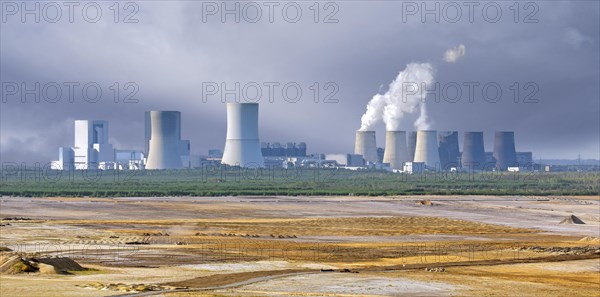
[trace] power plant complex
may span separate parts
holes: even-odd
[[[52,162],[52,168],[60,170],[84,170],[88,169],[111,170],[162,170],[200,167],[206,164],[233,166],[246,168],[283,167],[341,167],[349,169],[374,168],[397,172],[418,173],[424,171],[491,170],[504,171],[529,170],[533,167],[532,152],[517,152],[515,146],[515,137],[513,131],[497,131],[494,136],[493,152],[485,152],[483,132],[463,132],[462,152],[459,147],[459,131],[420,130],[416,131],[386,131],[385,142],[385,149],[377,148],[375,131],[356,131],[354,153],[330,154],[308,154],[304,142],[297,143],[289,142],[284,146],[277,142],[269,143],[259,141],[259,105],[255,103],[226,103],[227,129],[223,150],[211,149],[206,157],[190,155],[190,140],[182,140],[181,111],[146,111],[143,151],[115,149],[109,142],[108,122],[103,120],[75,120],[74,147],[59,147],[59,159]]]
[[[483,132],[465,132],[463,140],[463,152],[459,148],[459,131],[446,131],[438,132],[434,130],[420,130],[407,132],[403,131],[386,131],[386,140],[384,157],[380,167],[396,171],[413,173],[425,170],[438,171],[473,170],[477,171],[486,170],[510,171],[531,170],[533,166],[532,152],[517,152],[515,148],[514,132],[506,131],[495,132],[494,148],[493,153],[486,153],[484,145],[484,137]],[[375,131],[357,131],[356,136],[355,155],[372,154],[375,138]],[[365,164],[377,167],[377,161],[373,162],[374,157],[364,158]]]
[[[59,147],[59,159],[51,162],[51,168],[59,170],[85,170],[89,169],[110,170],[131,170],[138,169],[159,170],[197,167],[203,162],[192,162],[190,152],[190,140],[182,140],[181,133],[181,113],[177,111],[146,111],[145,116],[144,151],[114,149],[108,141],[108,122],[101,120],[75,120],[75,139],[73,147]],[[264,167],[264,161],[259,140],[258,127],[258,103],[227,103],[227,134],[224,151],[217,158],[223,165],[246,167]],[[306,144],[301,142],[300,149],[306,154]]]

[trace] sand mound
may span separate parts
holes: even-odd
[[[12,255],[14,256],[4,258],[0,267],[0,273],[13,274],[29,272],[38,272],[41,274],[61,274],[68,273],[68,271],[80,271],[87,270],[78,264],[78,263],[71,259],[66,257],[26,258],[22,258],[17,255]]]
[[[22,273],[33,272],[37,271],[37,268],[27,261],[24,260],[19,257],[15,257],[4,263],[2,266],[1,272],[5,274],[15,274]]]
[[[428,206],[430,206],[434,205],[433,202],[432,202],[429,200],[420,200],[416,203],[419,205]]]
[[[42,263],[38,263],[38,272],[41,274],[61,274],[61,271],[59,270],[55,267],[54,266]]]
[[[585,222],[584,222],[580,219],[574,215],[572,215],[562,220],[559,224],[585,224]]]
[[[53,273],[64,273],[68,271],[81,271],[86,270],[76,262],[70,258],[66,257],[57,257],[55,258],[42,258],[36,259],[39,264],[40,273],[43,273],[42,268],[45,266],[45,271],[50,273],[52,272],[50,267],[56,272]],[[47,268],[46,266],[51,266]]]

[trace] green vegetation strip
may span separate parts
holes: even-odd
[[[4,172],[0,176],[0,195],[7,196],[34,197],[50,197],[54,196],[71,197],[149,197],[172,196],[315,196],[336,195],[376,196],[389,195],[541,195],[600,195],[600,173],[523,173],[502,172],[474,173],[430,173],[419,175],[400,174],[383,171],[354,171],[338,169],[242,170],[234,168],[223,170],[206,171],[201,169],[145,171],[47,171],[43,172],[37,171],[12,173]]]

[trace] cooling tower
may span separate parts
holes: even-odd
[[[484,147],[483,132],[465,132],[464,137],[463,150],[461,159],[462,167],[475,169],[476,170],[482,170],[485,165],[485,160],[486,160]]]
[[[438,134],[439,148],[439,153],[441,168],[444,170],[449,170],[453,167],[459,167],[459,163],[458,163],[460,155],[458,140],[458,131],[443,131]]]
[[[180,122],[181,116],[179,111],[150,111],[151,132],[148,156],[145,169],[178,169],[183,167],[179,151],[180,135]]]
[[[414,162],[423,162],[427,168],[432,169],[436,169],[440,166],[440,161],[438,147],[437,131],[433,130],[418,130],[417,133]]]
[[[415,131],[410,131],[408,135],[408,158],[410,162],[414,161],[414,158],[416,146],[417,132]]]
[[[375,131],[356,131],[355,150],[355,154],[361,154],[365,160],[372,163],[377,163],[378,159],[376,144],[376,135]]]
[[[386,131],[386,143],[384,155],[383,159],[383,163],[389,163],[391,169],[403,169],[404,162],[408,162],[408,155],[406,139],[406,131]]]
[[[500,170],[507,170],[507,167],[512,167],[517,165],[517,161],[515,145],[514,138],[514,132],[501,131],[495,133],[495,138],[493,155],[496,160],[496,168]]]
[[[259,141],[258,122],[258,103],[227,103],[227,131],[226,142],[222,160],[222,164],[233,166],[248,167],[264,167],[264,162]]]

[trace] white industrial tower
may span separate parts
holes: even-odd
[[[178,139],[180,139],[178,145],[178,153],[181,159],[182,164],[184,168],[190,167],[190,140],[181,140],[181,112],[175,112],[176,120],[176,129],[175,134]],[[145,120],[144,149],[144,155],[148,158],[150,150],[150,141],[152,134],[152,126],[151,115],[152,111],[145,111]]]
[[[150,111],[151,132],[148,155],[145,169],[179,169],[183,167],[180,155],[179,148],[181,142],[180,135],[180,122],[181,116],[179,111]]]
[[[233,166],[248,167],[264,167],[264,160],[262,154],[259,140],[258,121],[258,109],[259,107],[257,103],[227,103],[227,133],[225,147],[222,160],[222,164]]]
[[[403,169],[404,163],[409,161],[408,158],[408,151],[406,135],[406,131],[386,131],[386,144],[384,154],[383,163],[388,163],[392,169]]]
[[[438,142],[437,131],[433,130],[419,130],[417,132],[416,147],[415,151],[414,162],[423,162],[428,169],[432,170],[436,170],[440,167],[440,162],[438,146]]]
[[[362,131],[358,130],[360,131],[356,131],[355,148],[355,154],[362,155],[366,162],[375,163],[378,161],[377,151],[376,144],[376,135],[375,131]]]

